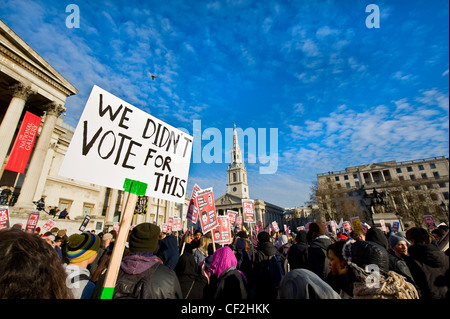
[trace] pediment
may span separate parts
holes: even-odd
[[[242,199],[236,196],[226,193],[225,194],[216,199],[215,202],[216,205],[227,205],[236,204],[240,204],[242,203]]]
[[[390,168],[391,166],[385,164],[379,163],[372,163],[367,165],[362,168],[361,167],[361,171],[365,171],[380,170]]]
[[[41,77],[45,77],[49,80],[54,82],[61,86],[67,91],[68,95],[72,95],[78,93],[78,90],[58,72],[43,58],[13,31],[0,19],[0,52],[15,63],[24,67],[36,75]]]

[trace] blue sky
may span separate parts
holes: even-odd
[[[449,5],[447,0],[417,1],[349,1],[220,1],[52,1],[0,0],[0,18],[79,90],[78,94],[67,99],[65,122],[76,126],[93,84],[97,85],[173,126],[187,129],[193,135],[193,120],[201,120],[202,134],[214,127],[223,134],[221,163],[192,163],[189,176],[188,194],[196,182],[203,188],[213,186],[216,198],[226,192],[226,170],[229,160],[229,149],[225,149],[225,128],[231,129],[234,123],[242,129],[278,129],[278,170],[273,174],[260,174],[260,158],[247,165],[250,196],[254,199],[262,199],[282,207],[299,206],[309,199],[310,188],[318,173],[359,165],[391,160],[401,161],[449,154]],[[367,28],[365,8],[370,2],[378,5],[380,12],[380,28]],[[80,28],[67,28],[65,8],[72,3],[80,8]],[[247,141],[240,140],[246,159],[253,158],[258,154],[249,154]],[[153,82],[148,72],[159,75]],[[206,139],[201,142],[202,148],[210,142]]]

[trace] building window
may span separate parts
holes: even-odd
[[[234,174],[233,172],[233,182],[236,182],[237,177],[235,172]]]
[[[442,193],[444,197],[444,199],[449,200],[449,192],[444,192]]]
[[[406,180],[405,179],[404,176],[399,176],[399,180],[402,181]]]
[[[408,172],[412,172],[413,170],[414,169],[410,166],[408,166],[407,169]]]
[[[335,176],[335,181],[339,181],[339,176]]]
[[[360,185],[359,181],[356,181],[355,184],[356,187],[360,187]]]
[[[70,212],[71,206],[73,202],[73,200],[61,199],[60,198],[58,207],[60,210],[61,211],[65,209]]]
[[[344,180],[348,180],[348,175],[344,175]]]
[[[357,174],[353,174],[353,178],[356,179],[358,178]]]
[[[415,175],[413,174],[411,174],[410,177],[411,180],[415,180]]]
[[[92,214],[91,213],[93,212],[94,205],[93,204],[85,203],[83,205],[83,216],[87,216]]]
[[[443,183],[439,183],[439,187],[441,188],[445,188],[446,187],[446,183],[445,182]]]
[[[433,176],[436,178],[439,178],[440,176],[438,172],[433,172]]]
[[[430,167],[431,169],[435,169],[436,167],[435,163],[430,163]]]
[[[402,173],[402,172],[401,168],[396,168],[396,172],[398,173]]]
[[[414,186],[415,190],[420,190],[421,189],[420,185],[416,185]]]
[[[428,178],[426,173],[422,173],[422,175],[421,173],[422,179],[427,179]]]
[[[348,182],[345,183],[346,187],[346,188],[350,188],[350,183]]]
[[[419,170],[424,170],[424,166],[420,164],[419,166],[418,164]]]

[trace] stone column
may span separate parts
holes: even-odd
[[[17,207],[27,209],[34,208],[33,201],[40,198],[41,194],[35,194],[47,152],[49,148],[52,135],[58,118],[65,109],[62,105],[53,102],[46,105],[47,108],[45,120],[34,151],[33,156],[29,165],[23,185],[16,205]]]
[[[110,197],[108,203],[108,207],[105,220],[105,226],[112,226],[113,224],[114,215],[116,210],[116,206],[118,197],[118,190],[116,189],[111,189],[111,192]]]
[[[1,123],[0,128],[0,164],[3,164],[7,155],[7,153],[13,139],[16,128],[18,124],[24,108],[26,102],[29,97],[36,92],[32,91],[30,86],[26,86],[22,83],[18,83],[10,87],[13,97],[9,105],[5,115]]]

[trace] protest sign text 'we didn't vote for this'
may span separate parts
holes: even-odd
[[[146,195],[176,202],[184,202],[187,184],[192,147],[193,137],[186,133],[167,124],[135,107],[97,86],[94,86],[78,124],[59,172],[61,176],[121,190],[125,179],[136,180],[148,184]]]

